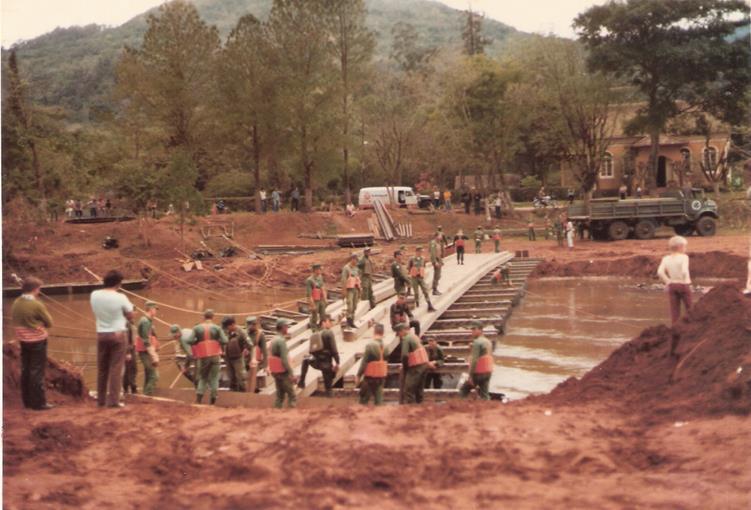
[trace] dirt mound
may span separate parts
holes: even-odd
[[[607,400],[655,420],[685,418],[702,414],[707,415],[735,414],[746,415],[751,414],[751,299],[745,298],[734,286],[724,285],[711,290],[673,330],[664,326],[648,328],[638,337],[624,344],[607,359],[579,380],[572,378],[562,383],[550,394],[533,400],[541,400],[553,404],[567,404],[598,400]],[[677,360],[668,354],[673,333],[680,335]]]
[[[554,259],[540,263],[536,268],[532,276],[537,277],[624,276],[644,278],[655,277],[661,257],[642,255],[623,258],[604,259],[605,254],[599,255],[591,260],[559,261]],[[747,269],[747,258],[735,254],[718,251],[689,254],[691,274],[695,278],[745,278]]]
[[[88,390],[83,381],[82,372],[71,364],[48,357],[48,361],[45,374],[45,381],[47,398],[48,402],[73,401],[82,399],[88,394]],[[14,343],[3,344],[3,396],[5,408],[22,406],[20,382],[21,361],[20,356],[20,347]]]

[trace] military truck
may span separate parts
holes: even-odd
[[[717,203],[706,197],[702,189],[688,189],[684,190],[670,190],[662,194],[659,198],[627,199],[610,198],[594,199],[587,204],[583,202],[574,203],[568,207],[568,218],[575,223],[586,223],[594,239],[605,240],[623,240],[631,235],[638,239],[649,239],[654,237],[656,228],[662,225],[672,227],[678,235],[688,236],[695,232],[702,236],[711,236],[715,234],[718,212]]]

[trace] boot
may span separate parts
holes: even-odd
[[[215,405],[217,397],[215,396],[211,396],[210,399],[210,405]]]
[[[432,294],[436,296],[439,296],[443,293],[440,293],[437,289],[433,289]]]
[[[428,312],[435,312],[436,310],[433,306],[431,302],[429,300],[428,303]]]
[[[202,402],[203,395],[201,394],[197,394],[196,397],[196,404],[201,404]]]

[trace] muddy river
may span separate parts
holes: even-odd
[[[669,320],[665,294],[658,290],[646,290],[637,287],[638,281],[616,281],[605,279],[547,279],[530,281],[528,295],[515,310],[507,326],[507,333],[497,345],[495,352],[497,365],[492,380],[492,390],[502,392],[514,400],[532,393],[546,392],[570,376],[580,376],[607,357],[610,352],[645,328]],[[49,345],[50,356],[66,360],[82,368],[87,385],[94,389],[96,372],[96,348],[93,317],[91,313],[87,295],[55,297],[53,302],[46,301],[56,323]],[[191,291],[159,290],[140,291],[145,297],[180,308],[186,311],[160,307],[159,318],[170,324],[177,323],[183,327],[191,326],[200,320],[200,315],[191,312],[210,307],[217,311],[235,314],[242,321],[248,312],[267,309],[290,302],[303,295],[303,290],[272,290],[263,294],[239,293],[222,300],[201,296]],[[174,343],[161,349],[162,361],[159,386],[190,387],[190,383],[179,375],[173,359],[177,351]],[[157,333],[161,339],[168,335],[168,327],[157,322]],[[3,316],[7,318],[12,300],[3,300]],[[141,388],[143,374],[139,366],[138,384]],[[3,333],[8,335],[10,328],[6,319]],[[132,298],[135,305],[142,306],[143,300]]]

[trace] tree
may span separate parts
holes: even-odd
[[[744,0],[630,0],[623,2],[611,2],[591,8],[577,17],[574,23],[580,37],[590,51],[588,62],[590,69],[613,73],[627,80],[643,94],[646,103],[629,123],[630,132],[648,132],[651,142],[650,165],[650,185],[654,184],[656,177],[660,136],[669,120],[686,111],[703,110],[730,124],[736,124],[746,117],[749,105],[746,91],[751,83],[751,50],[746,39],[732,37],[736,30],[749,24],[749,7]]]
[[[338,64],[338,70],[340,79],[339,92],[341,105],[342,161],[342,171],[345,194],[345,202],[349,203],[351,199],[350,179],[349,174],[350,134],[350,127],[352,120],[352,113],[351,104],[353,92],[362,82],[373,54],[375,42],[373,33],[366,28],[365,18],[366,10],[363,0],[333,0],[330,5],[331,12],[327,19],[331,25],[329,29],[332,35],[331,45]]]
[[[464,46],[464,51],[466,55],[472,56],[480,54],[484,54],[485,47],[493,41],[482,35],[482,23],[485,16],[469,9],[463,12],[466,16],[466,20],[462,35]]]
[[[425,46],[420,43],[419,35],[415,27],[409,23],[401,22],[396,22],[392,28],[392,35],[393,39],[390,58],[396,62],[400,69],[405,72],[427,72],[431,59],[435,56],[437,49],[433,47]]]

